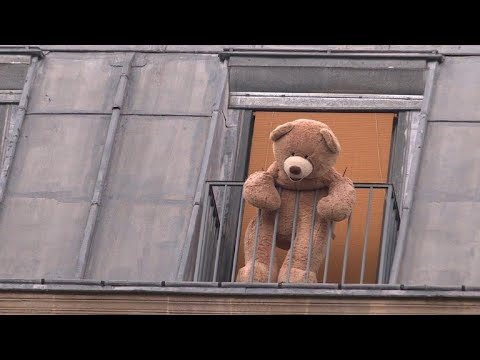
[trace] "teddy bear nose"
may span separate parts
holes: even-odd
[[[294,175],[299,175],[301,172],[301,168],[297,166],[291,166],[289,169],[290,173]]]

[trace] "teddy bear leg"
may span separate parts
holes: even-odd
[[[307,283],[307,274],[306,270],[304,270],[292,267],[290,271],[290,275],[288,275],[288,262],[286,266],[282,266],[279,273],[278,282],[302,283]],[[317,277],[315,272],[310,271],[308,275],[308,283],[317,283]]]
[[[269,269],[272,244],[273,228],[273,222],[272,215],[267,212],[261,219],[258,236],[257,244],[257,248],[255,252],[255,259],[253,259],[253,254],[254,252],[257,218],[253,219],[248,226],[246,232],[244,241],[245,257],[245,266],[238,271],[236,282],[250,282],[252,279],[251,275],[253,269],[253,282],[268,282],[270,274],[270,281],[275,282],[277,281],[278,273],[278,268],[275,256],[272,267],[273,268]]]
[[[325,254],[325,250],[327,229],[326,225],[322,223],[316,223],[313,234],[312,245],[309,244],[310,238],[310,224],[300,224],[296,235],[294,247],[289,250],[280,270],[278,278],[278,282],[309,283],[318,283],[317,274]],[[311,248],[310,262],[308,265],[308,253]],[[291,266],[290,263],[290,257],[292,257]]]

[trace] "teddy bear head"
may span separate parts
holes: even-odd
[[[337,139],[330,128],[325,124],[318,121],[306,119],[297,119],[297,120],[280,125],[271,132],[270,138],[273,142],[273,148],[274,156],[280,170],[285,172],[288,177],[293,181],[297,182],[303,179],[314,179],[320,177],[330,170],[335,164],[338,156],[341,150],[340,145]]]

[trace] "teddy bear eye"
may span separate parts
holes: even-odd
[[[291,156],[294,156],[296,154],[293,152],[292,151]]]
[[[307,159],[308,157],[308,155],[305,155],[304,158]]]

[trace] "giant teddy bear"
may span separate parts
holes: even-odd
[[[269,269],[276,212],[278,208],[276,247],[289,251],[280,267],[275,256],[270,276],[272,282],[317,282],[317,274],[325,256],[325,252],[329,221],[342,221],[349,216],[355,203],[356,195],[352,181],[338,173],[333,167],[341,150],[338,140],[327,125],[318,121],[303,119],[299,119],[279,126],[271,132],[270,138],[273,142],[273,149],[275,161],[266,171],[259,171],[251,174],[245,182],[243,196],[248,203],[261,210],[260,223],[257,230],[257,216],[249,224],[244,238],[245,266],[240,269],[237,275],[237,282],[248,282],[253,268],[253,282],[267,282],[269,277]],[[292,234],[297,189],[299,192],[298,211],[293,250],[290,245]],[[309,245],[314,203],[316,197],[317,203],[313,234],[313,244]],[[254,250],[256,232],[258,232],[257,246]],[[293,251],[293,256],[290,266],[289,261]],[[312,250],[308,261],[308,250]],[[310,267],[307,275],[307,262]]]

